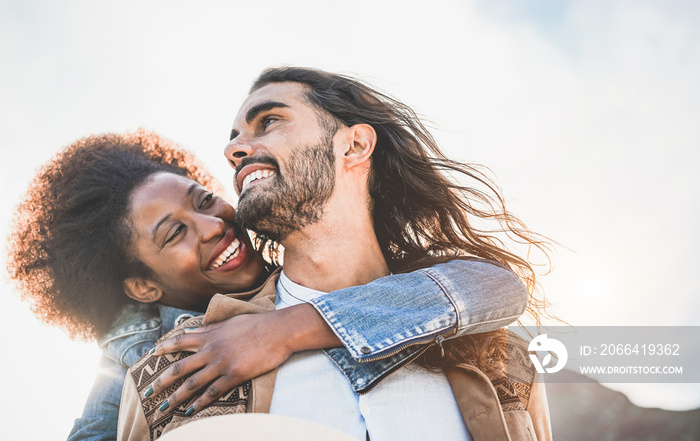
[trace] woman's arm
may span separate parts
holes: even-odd
[[[99,373],[88,397],[81,417],[76,419],[67,441],[92,441],[115,440],[117,435],[117,424],[121,395],[127,369],[145,354],[162,335],[163,326],[157,308],[147,305],[128,305],[121,311],[114,326],[99,342],[102,353]]]
[[[379,358],[404,346],[419,342],[430,341],[440,335],[450,338],[468,334],[492,331],[516,321],[523,313],[528,303],[528,291],[518,276],[508,269],[487,260],[468,259],[452,261],[409,273],[393,275],[376,280],[366,285],[344,289],[313,299],[311,303],[325,320],[354,358],[360,360]]]
[[[388,276],[365,285],[341,290],[321,296],[311,303],[260,314],[238,316],[159,343],[155,353],[160,354],[178,351],[190,351],[198,353],[175,364],[156,380],[153,387],[156,394],[178,379],[196,371],[168,400],[169,408],[174,408],[206,384],[211,384],[206,392],[194,405],[195,410],[203,408],[223,393],[236,385],[276,368],[296,351],[345,346],[356,359],[377,358],[411,344],[433,341],[438,335],[453,336],[494,330],[516,320],[527,306],[528,291],[518,277],[510,270],[487,260],[456,260],[410,273]]]
[[[97,377],[85,405],[82,416],[76,419],[67,441],[100,441],[115,440],[117,435],[117,422],[122,389],[127,368],[104,356],[103,355],[100,365],[100,372]]]

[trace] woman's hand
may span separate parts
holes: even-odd
[[[181,351],[195,352],[194,354],[174,363],[146,391],[147,396],[158,393],[182,378],[191,374],[177,390],[161,404],[159,410],[166,412],[175,408],[194,394],[206,387],[204,392],[187,411],[188,416],[206,407],[225,393],[244,382],[277,368],[295,351],[341,346],[339,340],[312,306],[303,304],[268,313],[240,315],[221,322],[200,328],[188,330],[183,334],[158,343],[153,354],[159,355]]]

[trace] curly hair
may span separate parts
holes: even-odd
[[[81,139],[59,152],[38,171],[15,212],[8,241],[8,272],[21,294],[22,299],[29,303],[34,314],[44,322],[61,328],[73,338],[83,340],[98,338],[108,330],[120,309],[133,301],[125,295],[122,284],[125,277],[151,276],[150,270],[130,253],[131,229],[127,218],[130,194],[151,175],[158,172],[169,172],[188,177],[214,192],[221,191],[222,187],[193,155],[154,133],[142,130],[128,133],[95,135]]]

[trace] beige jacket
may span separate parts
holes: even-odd
[[[516,336],[509,338],[509,345],[515,345],[508,351],[525,354],[518,363],[509,363],[509,377],[516,382],[511,382],[506,378],[491,378],[473,366],[465,364],[445,370],[465,422],[475,441],[498,440],[515,441],[524,440],[551,441],[551,432],[546,395],[543,382],[536,382],[534,369],[527,362],[527,342]],[[186,352],[158,356],[146,355],[133,366],[127,374],[123,391],[118,424],[118,441],[152,441],[165,433],[191,421],[217,415],[247,412],[268,412],[272,396],[276,370],[245,383],[226,394],[210,406],[189,417],[185,416],[185,411],[198,396],[192,398],[165,415],[158,411],[158,406],[183,382],[179,382],[159,394],[145,399],[144,393],[153,380],[170,365],[191,354]],[[217,322],[241,314],[259,313],[273,310],[279,269],[260,287],[250,292],[215,296],[210,303],[205,316],[188,320],[162,338],[167,338],[183,333],[185,327],[199,326]]]

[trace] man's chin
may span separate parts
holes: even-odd
[[[239,199],[237,211],[237,221],[245,228],[253,231],[259,236],[279,242],[285,239],[293,230],[288,223],[283,220],[281,216],[272,209],[271,204],[267,204],[259,198],[250,197]]]
[[[251,230],[255,232],[257,236],[263,239],[267,239],[278,242],[281,242],[289,236],[293,231],[285,230],[280,229],[278,225],[274,225],[268,222],[257,222],[253,224],[249,224],[245,222],[242,222],[244,228]]]

